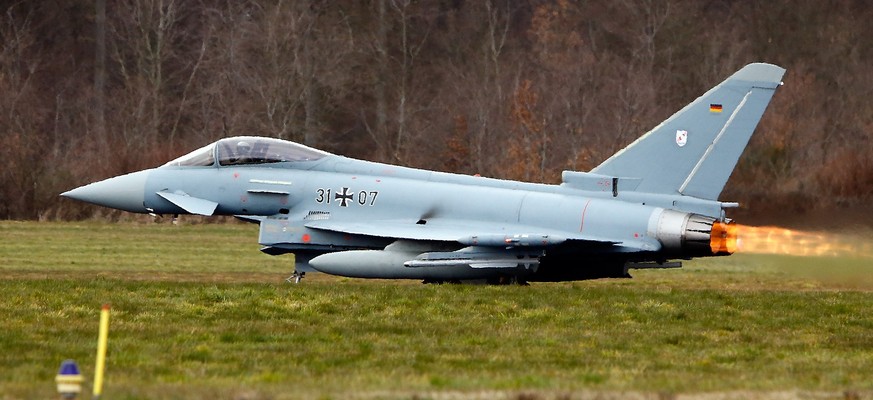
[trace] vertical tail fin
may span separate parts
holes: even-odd
[[[779,66],[762,63],[753,63],[744,67],[619,152],[615,154],[591,171],[597,174],[641,179],[640,184],[635,190],[641,192],[687,195],[704,199],[716,200],[721,192],[781,80],[785,70]]]

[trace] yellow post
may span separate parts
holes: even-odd
[[[95,374],[93,389],[93,399],[99,399],[102,392],[103,378],[105,363],[105,358],[107,346],[109,319],[109,304],[103,304],[101,312],[101,316],[99,329],[98,346]]]

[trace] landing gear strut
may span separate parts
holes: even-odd
[[[293,283],[298,284],[299,284],[301,280],[305,277],[305,272],[299,272],[295,269],[291,276],[290,275],[287,279],[286,277],[286,282],[291,283],[293,279]]]

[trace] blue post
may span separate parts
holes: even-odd
[[[80,373],[78,366],[74,360],[64,360],[61,365],[58,373],[56,377],[57,389],[63,399],[75,399],[81,391],[81,385],[84,379]]]

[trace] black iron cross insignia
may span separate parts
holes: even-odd
[[[349,202],[353,200],[353,194],[349,193],[349,188],[343,186],[342,193],[335,193],[335,201],[340,201],[340,207],[347,207]]]

